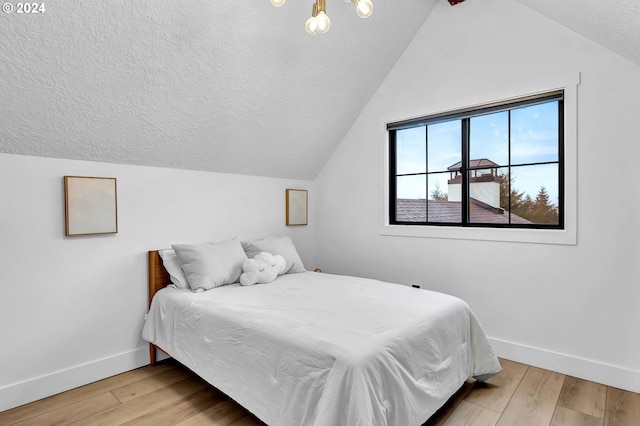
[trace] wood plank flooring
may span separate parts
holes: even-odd
[[[256,417],[182,366],[170,360],[153,367],[147,366],[0,413],[0,425],[168,425],[265,426]],[[423,426],[495,425],[574,426],[640,426],[640,394],[633,393],[507,360],[501,359],[503,371],[484,384],[469,381]]]

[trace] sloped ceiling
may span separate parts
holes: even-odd
[[[313,180],[433,8],[446,0],[374,0],[374,14],[367,20],[358,19],[351,3],[329,0],[326,9],[333,25],[326,35],[308,36],[303,25],[311,10],[312,0],[291,0],[278,9],[265,0],[246,1],[230,0],[162,0],[127,2],[123,0],[52,0],[45,2],[46,13],[29,15],[0,14],[0,152],[30,155]],[[640,17],[638,0],[516,0],[640,65]],[[461,8],[473,0],[469,0],[454,7]]]
[[[52,157],[304,179],[314,178],[429,14],[437,0],[403,0],[400,8],[396,1],[374,0],[374,13],[368,20],[358,18],[353,4],[335,0],[328,1],[327,12],[332,24],[329,33],[310,37],[303,28],[311,12],[313,0],[291,0],[278,9],[265,0],[160,0],[131,2],[120,0],[49,0],[44,14],[32,15],[1,14],[0,27],[0,152]]]
[[[545,16],[617,53],[640,66],[640,0],[617,0],[613,1],[593,0],[516,0]]]

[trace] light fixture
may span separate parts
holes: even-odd
[[[307,20],[305,24],[305,28],[308,34],[313,35],[325,33],[329,30],[330,26],[330,20],[326,14],[326,0],[315,0],[317,1],[313,4],[311,17]]]
[[[311,16],[305,23],[305,29],[309,35],[314,35],[327,32],[330,27],[330,20],[326,13],[326,0],[316,0],[313,4]],[[372,14],[373,10],[373,5],[371,0],[343,0],[346,2],[356,4],[356,12],[359,17],[366,18]],[[272,5],[279,7],[283,5],[286,0],[269,0]]]
[[[356,12],[360,18],[368,18],[372,14],[373,10],[373,5],[371,0],[345,0],[345,2],[351,2],[356,4]]]
[[[318,4],[314,3],[312,9],[312,13],[311,17],[307,20],[305,24],[305,28],[308,34],[312,35],[316,35],[318,32],[318,27],[317,16],[318,12],[317,9],[317,5]]]

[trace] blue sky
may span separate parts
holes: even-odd
[[[448,167],[461,160],[461,120],[455,120],[422,127],[401,130],[397,131],[397,174],[412,173],[424,173],[427,155],[424,144],[426,130],[428,133],[429,146],[427,171],[446,171]],[[534,163],[558,160],[558,101],[511,110],[511,164]],[[470,129],[470,159],[486,158],[501,165],[509,164],[509,133],[508,112],[504,111],[471,118]],[[558,195],[557,178],[557,164],[532,166],[512,167],[513,186],[520,192],[524,192],[534,198],[542,185],[550,195],[550,201],[557,204]],[[424,176],[400,177],[398,183],[398,198],[424,198],[432,192],[438,184],[442,192],[447,192],[447,181],[449,177],[449,172],[435,175],[430,175],[428,189],[424,188]]]

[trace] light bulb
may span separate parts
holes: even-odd
[[[308,34],[312,35],[316,35],[318,32],[318,22],[316,17],[312,16],[306,21],[305,25],[305,29]]]
[[[270,2],[273,6],[278,7],[282,6],[286,1],[287,0],[270,0]]]
[[[359,17],[364,18],[368,18],[372,13],[373,9],[373,5],[371,1],[372,0],[358,0],[356,4],[356,11]]]
[[[317,32],[320,33],[325,33],[329,30],[330,26],[330,20],[324,11],[320,11],[317,16],[316,18],[317,22]]]

